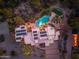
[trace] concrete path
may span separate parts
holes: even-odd
[[[54,43],[47,47],[46,48],[46,59],[59,59],[60,58],[59,55],[58,45],[58,41],[54,41]]]

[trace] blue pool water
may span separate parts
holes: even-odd
[[[40,18],[36,21],[36,25],[39,26],[43,25],[43,24],[48,22],[49,21],[49,17],[50,16],[46,15]]]

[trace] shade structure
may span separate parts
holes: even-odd
[[[48,22],[49,21],[49,17],[50,16],[46,15],[40,18],[36,21],[36,25],[39,26],[43,25],[43,24]]]

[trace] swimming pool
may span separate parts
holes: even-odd
[[[49,16],[47,15],[45,15],[43,16],[36,21],[36,25],[39,26],[43,25],[43,24],[48,22],[49,20]]]

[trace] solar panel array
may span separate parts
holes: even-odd
[[[19,26],[21,27],[18,27],[15,31],[16,40],[21,40],[24,35],[26,35],[26,30],[24,26]]]

